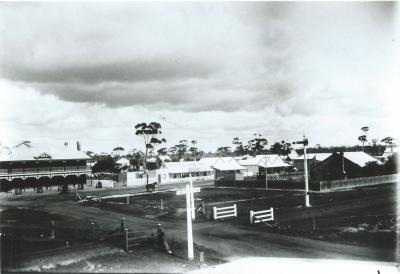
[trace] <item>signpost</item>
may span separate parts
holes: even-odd
[[[191,185],[187,184],[185,189],[179,190],[175,193],[178,195],[186,195],[186,202],[187,222],[187,237],[188,245],[187,243],[188,253],[188,260],[191,261],[194,259],[193,244],[192,223],[192,211],[194,211],[194,204],[192,207],[193,193],[198,192],[200,192],[200,188],[193,188],[191,183]]]
[[[309,195],[308,176],[308,167],[307,158],[306,147],[308,144],[308,139],[303,136],[303,141],[292,142],[294,143],[292,144],[301,144],[303,145],[304,153],[304,163],[305,181],[305,203],[306,207],[310,207],[311,206],[309,200]]]
[[[191,213],[192,221],[196,220],[195,219],[195,212],[194,199],[194,195],[192,190],[190,193],[191,210]],[[189,174],[190,182],[189,180],[190,186],[191,191],[193,188],[193,183],[191,175],[191,172],[189,172]]]
[[[267,174],[268,176],[267,169],[267,157],[264,157],[265,163],[265,177],[266,175],[265,184],[266,195],[267,197],[268,189],[268,181]]]

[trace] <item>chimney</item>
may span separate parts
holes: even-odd
[[[68,147],[68,142],[64,142],[65,147]]]
[[[78,140],[76,144],[77,146],[77,151],[81,151],[81,145],[79,141]]]

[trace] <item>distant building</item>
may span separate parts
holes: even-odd
[[[214,180],[214,170],[209,166],[201,162],[195,161],[185,161],[181,162],[165,162],[162,167],[158,171],[158,178],[160,182],[165,181],[169,183],[182,182],[187,182],[191,179],[194,181],[207,181]]]
[[[342,152],[334,153],[330,156],[313,167],[311,173],[311,178],[313,181],[326,180],[335,180],[349,178],[355,178],[360,177],[362,169],[365,166],[370,162],[375,162],[381,164],[379,160],[372,156],[366,153],[361,151],[355,152]]]
[[[164,162],[171,162],[171,160],[170,156],[166,155],[159,155],[158,158]]]
[[[149,183],[165,184],[172,183],[186,183],[191,180],[196,181],[210,181],[214,180],[214,176],[215,172],[211,167],[203,163],[194,161],[189,161],[185,162],[183,161],[181,162],[163,162],[161,167],[156,170],[148,170],[147,173],[143,171],[127,172],[122,173],[119,180],[126,184],[128,186],[144,186],[148,180]]]
[[[304,172],[304,155],[300,155],[296,157],[292,155],[290,159],[293,166],[297,171]],[[317,162],[316,160],[316,156],[313,154],[307,154],[307,160],[306,158],[308,170],[313,166],[315,166]]]
[[[398,146],[390,145],[392,146],[387,146],[382,156],[383,160],[385,161],[390,157],[394,155],[396,153],[398,153]]]
[[[199,160],[199,162],[203,163],[208,166],[215,170],[215,180],[243,180],[244,177],[242,171],[246,170],[246,168],[242,166],[232,157],[206,157]]]
[[[92,172],[87,169],[86,161],[90,159],[87,155],[67,145],[54,146],[34,144],[28,141],[24,141],[12,147],[4,145],[0,147],[0,181],[1,191],[8,191],[12,189],[20,189],[32,187],[40,191],[43,186],[48,187],[54,185],[66,188],[72,184],[77,184],[82,187],[86,182],[86,176]]]
[[[120,159],[115,162],[118,168],[122,169],[130,166],[130,162],[129,160],[125,158],[122,158]]]
[[[239,157],[235,157],[240,165],[247,169],[241,173],[243,173],[245,177],[260,177],[260,176],[265,178],[265,170],[267,169],[267,174],[278,174],[290,171],[292,169],[292,165],[288,164],[289,163],[284,162],[280,156],[276,154],[269,154],[265,155],[247,156]]]

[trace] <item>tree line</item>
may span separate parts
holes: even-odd
[[[249,155],[253,156],[263,154],[277,154],[283,156],[289,155],[293,150],[292,143],[284,140],[270,144],[266,138],[260,133],[254,133],[247,142],[236,137],[234,137],[230,146],[226,146],[218,147],[215,152],[210,153],[206,153],[199,148],[196,140],[190,140],[182,139],[176,144],[170,147],[165,147],[167,140],[162,137],[162,127],[160,123],[156,122],[144,123],[139,123],[134,126],[134,135],[142,137],[145,150],[135,149],[125,152],[124,148],[120,146],[115,147],[111,155],[104,153],[97,155],[90,151],[86,153],[98,162],[93,168],[93,172],[103,171],[108,172],[116,172],[117,168],[115,162],[123,155],[130,160],[130,164],[135,170],[139,170],[141,164],[146,170],[148,167],[147,159],[156,155],[168,155],[171,161],[190,160],[198,160],[205,156],[240,156]],[[369,127],[361,127],[363,134],[358,139],[362,144],[362,146],[357,145],[353,146],[336,146],[324,147],[319,145],[307,148],[307,153],[329,153],[345,151],[364,151],[372,155],[381,155],[387,146],[394,146],[393,138],[386,137],[380,141],[386,145],[379,144],[377,139],[372,139],[371,144],[366,146],[367,138]],[[300,155],[304,152],[301,148],[294,150]]]

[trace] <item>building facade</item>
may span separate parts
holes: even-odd
[[[26,141],[20,143],[13,147],[7,146],[0,147],[0,185],[1,191],[8,191],[15,189],[17,194],[20,194],[22,189],[29,188],[33,188],[38,191],[42,191],[43,187],[48,188],[54,186],[59,188],[67,189],[69,185],[77,185],[81,189],[86,183],[86,177],[92,172],[87,168],[86,161],[90,159],[86,154],[66,145],[54,146],[33,144],[30,142]]]

